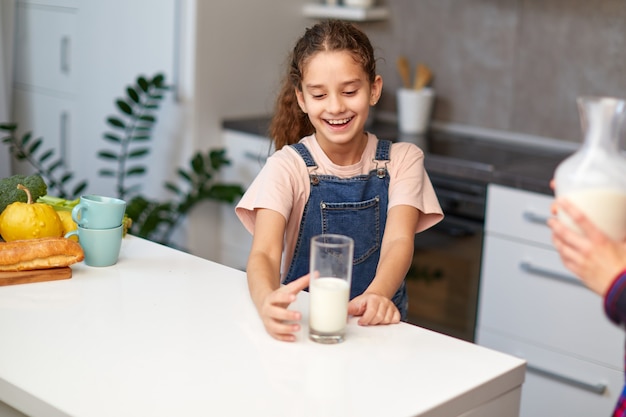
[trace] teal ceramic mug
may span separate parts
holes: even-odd
[[[117,227],[106,229],[90,229],[78,226],[77,230],[71,231],[64,236],[67,238],[76,235],[84,253],[84,263],[89,266],[100,267],[104,267],[113,265],[117,263],[121,246],[123,234],[123,225]]]
[[[120,199],[97,195],[82,195],[79,202],[72,210],[72,218],[77,225],[84,228],[95,229],[108,229],[117,227],[122,224],[123,219],[126,208],[126,202]]]

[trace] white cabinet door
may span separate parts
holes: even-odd
[[[45,150],[54,149],[53,158],[45,163],[49,164],[54,159],[63,158],[67,168],[71,168],[69,162],[72,150],[70,145],[74,132],[74,101],[53,95],[39,94],[31,91],[15,88],[14,93],[14,104],[15,120],[19,121],[18,134],[20,140],[24,133],[30,131],[33,136],[31,143],[37,138],[42,138],[43,142],[36,155],[41,156]],[[29,173],[33,171],[31,165],[22,162],[15,169],[20,173]]]
[[[586,288],[563,267],[556,251],[524,244],[503,238],[488,235],[485,241],[479,307],[479,327],[490,329],[540,345],[549,346],[559,351],[620,369],[623,365],[624,331],[612,324],[604,315],[601,297]]]
[[[76,9],[53,7],[47,7],[29,3],[18,3],[16,10],[16,41],[15,82],[21,84],[36,88],[43,92],[53,93],[70,94],[74,92],[75,85],[74,72],[76,58],[74,53],[76,25]]]
[[[520,417],[559,416],[610,416],[623,386],[623,372],[563,354],[558,351],[529,344],[488,331],[479,331],[478,336],[481,345],[525,359],[527,363],[526,378],[522,388]]]

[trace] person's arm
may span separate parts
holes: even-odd
[[[620,273],[613,281],[604,298],[604,306],[607,316],[616,324],[626,324],[626,270]]]
[[[308,275],[287,285],[280,287],[280,267],[286,221],[280,213],[267,209],[257,209],[252,245],[247,266],[247,277],[250,294],[262,321],[268,333],[276,339],[286,341],[295,341],[295,333],[300,330],[301,313],[287,309],[290,304],[295,301],[298,293],[308,286]]]
[[[361,325],[372,325],[398,323],[400,319],[400,313],[392,301],[392,298],[402,283],[411,264],[413,256],[415,232],[420,213],[416,208],[406,205],[399,205],[391,208],[388,215],[381,247],[381,254],[375,277],[364,293],[350,301],[348,313],[355,316],[361,316],[358,322]]]

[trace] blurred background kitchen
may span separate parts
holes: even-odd
[[[113,102],[140,73],[150,76],[161,71],[175,87],[160,113],[151,160],[150,184],[146,184],[146,194],[162,193],[162,181],[195,150],[222,145],[221,126],[224,119],[271,113],[273,98],[282,72],[285,57],[297,36],[316,20],[303,12],[308,0],[272,0],[261,3],[247,0],[212,1],[176,0],[116,0],[104,2],[81,2],[77,0],[2,0],[1,19],[2,48],[0,120],[18,122],[20,127],[44,138],[46,145],[63,150],[68,166],[82,177],[89,178],[90,192],[111,193],[112,181],[94,176],[100,163],[94,154],[101,148],[106,116],[114,112]],[[393,120],[396,111],[395,92],[402,82],[395,68],[398,55],[429,65],[435,74],[431,85],[436,91],[432,127],[471,130],[513,137],[578,142],[581,137],[575,98],[582,94],[624,96],[626,88],[626,3],[619,0],[551,0],[541,1],[515,0],[380,0],[374,5],[384,10],[386,17],[357,23],[369,34],[379,56],[378,68],[385,81],[385,91],[375,113],[379,119]],[[208,231],[217,231],[221,223],[202,213],[194,213],[192,221],[209,224],[188,228],[183,239],[190,250],[202,256],[216,259],[218,251],[214,239],[206,239]],[[0,175],[5,176],[20,168],[10,163],[6,147],[0,147]]]

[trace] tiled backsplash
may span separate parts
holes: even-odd
[[[388,21],[360,24],[372,40],[379,60],[378,69],[385,81],[384,95],[379,105],[380,111],[395,112],[395,92],[401,82],[395,66],[397,57],[401,54],[408,56],[413,66],[418,60],[431,67],[435,75],[432,85],[437,93],[433,119],[437,121],[577,142],[581,140],[581,130],[575,99],[581,95],[607,95],[626,98],[626,0],[378,0],[390,9],[391,15]]]

